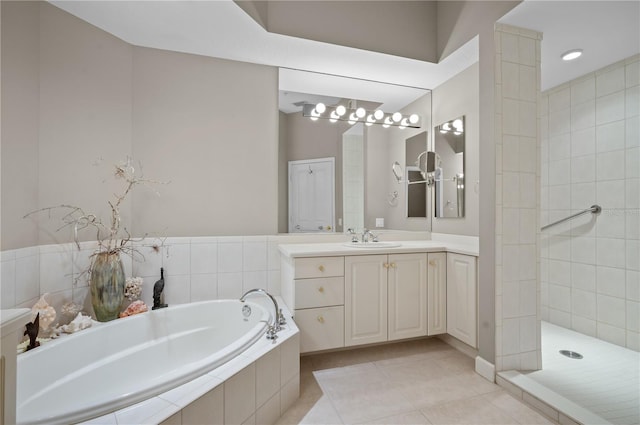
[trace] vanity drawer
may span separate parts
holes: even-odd
[[[344,347],[344,306],[337,306],[335,307],[329,307],[300,310],[296,310],[294,319],[300,330],[300,352],[302,353]]]
[[[320,307],[342,305],[344,304],[344,277],[331,277],[329,278],[299,279],[295,281],[295,309],[301,309]]]
[[[294,279],[308,278],[314,278],[340,276],[344,276],[344,257],[314,257],[312,258],[296,258],[294,266],[295,270]]]

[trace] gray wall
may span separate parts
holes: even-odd
[[[479,64],[476,63],[439,86],[433,90],[433,128],[445,122],[464,115],[465,123],[465,216],[461,218],[433,218],[432,227],[432,232],[474,236],[479,236],[479,111]]]
[[[360,1],[268,1],[266,6],[259,2],[238,2],[256,21],[271,32],[340,45],[432,62],[437,62],[436,49],[436,1],[376,1],[364,3]],[[371,36],[374,29],[376,36]]]
[[[38,4],[29,2],[16,3],[10,2],[2,2],[2,63],[1,84],[2,88],[1,167],[2,180],[1,201],[2,209],[0,230],[2,249],[37,245],[38,237],[36,227],[30,222],[21,218],[26,213],[38,207],[38,146],[39,128],[38,124],[39,72],[39,23]]]
[[[77,205],[108,220],[108,201],[114,192],[120,192],[122,182],[112,178],[114,164],[130,155],[143,164],[145,177],[172,182],[158,187],[161,198],[145,187],[139,187],[121,209],[123,224],[137,236],[146,232],[175,236],[273,234],[277,229],[277,165],[278,159],[277,96],[277,69],[270,67],[134,47],[46,3],[2,2],[2,101],[3,109],[2,146],[2,250],[72,240],[69,229],[57,232],[59,213],[50,219],[44,213],[32,221],[21,216],[35,209],[64,203]],[[82,239],[95,239],[93,232],[87,232]]]

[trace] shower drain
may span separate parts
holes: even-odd
[[[581,354],[573,351],[567,350],[560,350],[559,353],[563,355],[572,359],[582,359],[583,357]]]

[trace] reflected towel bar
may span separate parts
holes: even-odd
[[[541,227],[541,230],[544,230],[555,225],[559,224],[579,216],[588,213],[599,214],[602,210],[602,209],[599,205],[595,204],[596,205],[593,205],[589,208],[576,213],[557,221]]]

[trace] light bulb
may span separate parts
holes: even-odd
[[[403,118],[401,121],[401,126],[404,126],[405,127],[409,125],[409,122],[407,118]]]
[[[326,111],[326,107],[324,103],[319,103],[315,106],[315,110],[320,114],[324,113]]]
[[[457,130],[461,130],[463,125],[462,121],[461,119],[457,119],[453,121],[453,128],[454,126]]]
[[[412,124],[416,124],[419,120],[419,116],[416,114],[412,114],[409,118],[409,122]]]
[[[393,121],[397,123],[398,122],[400,122],[402,118],[402,114],[398,113],[400,112],[394,112],[392,116]]]
[[[446,131],[452,130],[451,129],[451,127],[449,122],[442,124],[442,129]]]
[[[375,111],[373,115],[374,115],[375,119],[380,120],[384,117],[384,112],[378,109],[378,110]]]
[[[373,114],[369,114],[367,117],[367,122],[372,123],[373,123],[377,120],[376,119]]]
[[[348,124],[353,125],[357,122],[357,118],[355,114],[356,113],[351,113],[349,116]]]
[[[338,105],[335,110],[338,116],[343,116],[346,112],[346,107],[342,105]]]
[[[561,57],[564,61],[568,61],[576,59],[582,55],[583,51],[582,49],[573,49],[562,54]]]
[[[384,121],[384,124],[387,126],[384,128],[388,128],[391,124],[393,124],[392,118],[388,116],[387,116]]]
[[[358,107],[355,113],[358,118],[364,118],[366,114],[366,110],[364,108],[360,107]]]

